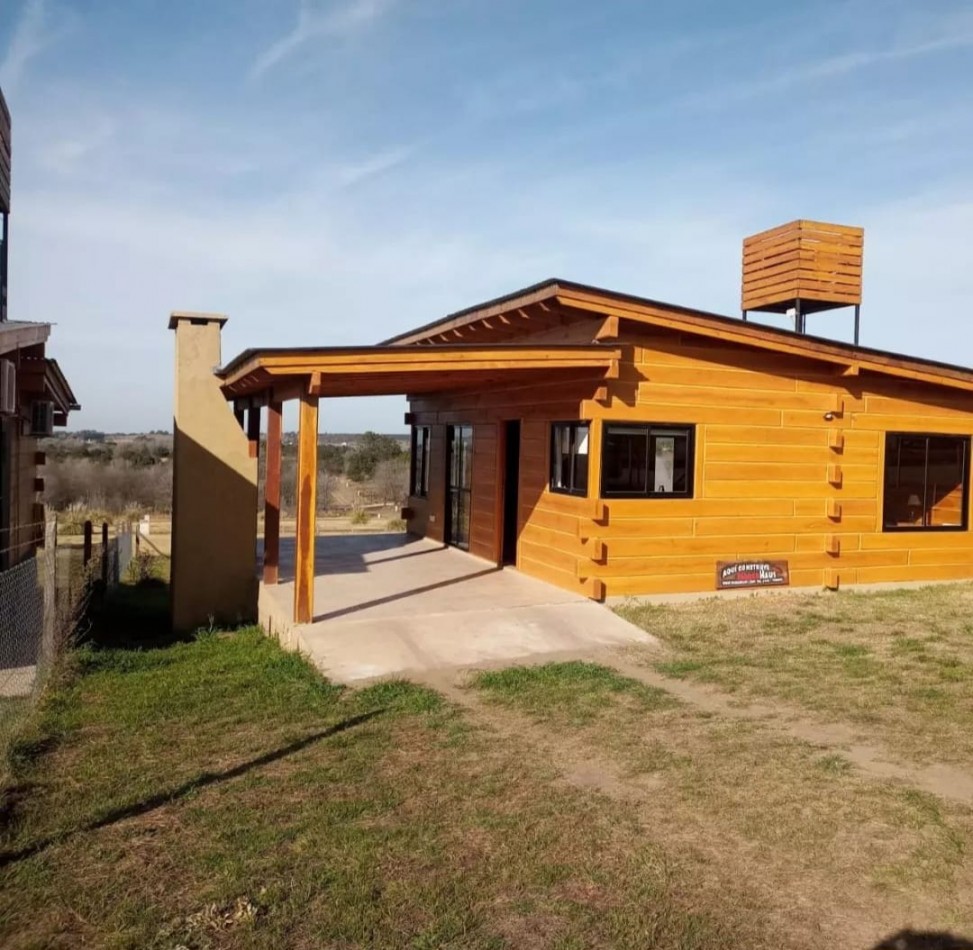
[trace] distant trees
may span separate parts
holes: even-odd
[[[172,490],[171,469],[169,465],[135,466],[121,458],[106,462],[83,458],[65,458],[48,464],[45,473],[45,500],[52,509],[63,510],[75,506],[116,514],[137,510],[148,510],[165,513],[170,511]]]
[[[401,458],[404,454],[402,444],[391,436],[380,435],[368,430],[347,457],[345,469],[345,473],[352,481],[363,482],[373,478],[380,463]]]
[[[318,446],[319,473],[323,471],[335,475],[344,474],[348,449],[347,445],[337,445],[325,443]]]
[[[402,505],[407,501],[409,476],[409,459],[407,454],[403,452],[397,457],[381,461],[377,464],[374,480],[375,490],[382,503],[387,504]]]
[[[43,440],[39,443],[46,456],[44,501],[55,510],[79,507],[114,515],[139,510],[166,512],[171,510],[172,479],[171,472],[172,437],[166,433],[110,438],[97,430],[84,430]]]
[[[69,433],[40,442],[47,457],[45,473],[45,500],[52,509],[85,508],[115,515],[138,511],[170,512],[172,485],[172,436],[162,433],[111,438],[93,431]],[[366,431],[361,437],[349,436],[340,444],[321,442],[318,447],[318,511],[355,507],[364,504],[401,504],[408,494],[408,440]],[[295,511],[296,455],[297,447],[293,440],[285,440],[282,449],[281,506],[287,514]],[[261,451],[258,488],[262,505],[266,453]]]

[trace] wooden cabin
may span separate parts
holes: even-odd
[[[431,347],[461,343],[598,344],[619,350],[617,365],[595,384],[591,380],[496,384],[411,397],[409,419],[413,427],[413,467],[408,529],[591,597],[709,591],[722,587],[786,584],[828,588],[862,583],[947,580],[973,577],[969,484],[970,442],[973,431],[973,371],[802,335],[554,279],[393,339],[398,346]]]
[[[269,406],[264,583],[277,583],[281,402],[300,399],[299,473],[294,620],[313,619],[316,441],[320,397],[400,393],[408,395],[412,443],[411,495],[404,513],[410,533],[462,548],[494,565],[505,565],[593,599],[767,586],[831,587],[859,584],[940,581],[973,577],[969,474],[973,413],[973,370],[807,335],[807,316],[831,307],[853,307],[858,338],[863,233],[859,229],[801,220],[744,241],[743,320],[554,279],[445,317],[372,347],[246,350],[217,373],[219,389],[246,427],[253,455],[259,442],[261,406]],[[795,330],[775,329],[746,320],[747,308],[792,313]],[[187,333],[224,318],[176,314]],[[199,479],[186,480],[198,494]]]

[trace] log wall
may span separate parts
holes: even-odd
[[[636,328],[624,322],[622,370],[601,395],[564,385],[501,389],[486,393],[446,394],[412,400],[417,424],[431,424],[434,449],[429,500],[411,499],[416,516],[411,529],[441,540],[445,463],[442,450],[446,422],[473,422],[475,443],[472,553],[497,562],[500,545],[501,419],[522,418],[518,567],[527,573],[592,597],[715,590],[716,561],[760,558],[788,560],[792,586],[832,587],[875,582],[948,580],[973,577],[972,532],[884,532],[882,526],[885,435],[890,431],[973,435],[973,394],[871,374],[845,375],[834,365],[702,338]],[[606,420],[695,424],[695,496],[690,499],[598,499],[602,425]],[[550,422],[580,418],[592,421],[588,499],[548,491]],[[939,508],[951,519],[960,500],[950,495]],[[574,332],[590,335],[590,325]]]

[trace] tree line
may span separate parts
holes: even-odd
[[[156,432],[136,436],[114,437],[91,430],[65,434],[41,441],[41,449],[46,453],[45,500],[53,510],[86,509],[115,516],[138,512],[170,513],[171,509],[173,440],[171,434]],[[405,440],[368,431],[341,443],[318,441],[318,508],[323,511],[335,508],[354,508],[366,504],[402,504],[408,493],[408,448]],[[295,500],[297,438],[294,433],[286,433],[282,444],[282,506],[286,514],[293,511]],[[265,451],[261,451],[258,491],[263,498]]]

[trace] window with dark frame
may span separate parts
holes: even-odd
[[[615,424],[605,423],[602,444],[601,496],[605,498],[691,498],[693,494],[694,427],[662,424]]]
[[[919,433],[886,433],[883,514],[883,531],[959,531],[968,529],[970,437]]]
[[[590,427],[588,422],[567,422],[551,424],[550,489],[553,492],[586,497],[588,493],[589,443]]]
[[[417,497],[427,497],[429,488],[429,458],[430,426],[414,426],[412,430],[412,461],[410,495]]]

